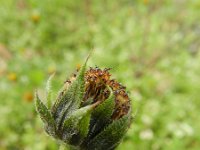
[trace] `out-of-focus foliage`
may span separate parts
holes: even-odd
[[[34,109],[33,92],[38,87],[40,95],[45,95],[43,90],[45,82],[50,74],[56,71],[53,87],[57,91],[61,86],[63,81],[82,63],[91,49],[96,49],[88,65],[97,65],[101,67],[112,67],[112,74],[126,86],[133,101],[133,111],[135,118],[131,128],[118,150],[144,150],[148,149],[157,150],[175,150],[179,149],[184,150],[198,150],[200,146],[200,119],[199,115],[200,101],[200,25],[199,0],[168,0],[164,1],[146,0],[120,0],[116,1],[112,0],[78,0],[72,1],[58,0],[0,0],[0,117],[0,150],[19,150],[23,149],[30,150],[54,150],[58,149],[58,145],[50,137],[46,136],[42,128],[42,124]]]

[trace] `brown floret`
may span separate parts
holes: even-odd
[[[89,67],[91,68],[85,73],[85,91],[83,99],[83,103],[92,98],[93,100],[92,104],[93,103],[97,102],[102,102],[108,98],[110,94],[110,92],[108,88],[106,87],[108,86],[111,88],[114,94],[115,98],[115,107],[114,111],[112,115],[112,119],[115,120],[120,118],[128,113],[130,109],[130,100],[127,93],[126,92],[126,87],[122,85],[115,80],[114,79],[110,79],[111,75],[109,72],[110,68],[106,68],[102,70],[101,69],[97,67],[93,68]],[[64,94],[68,88],[76,78],[78,70],[77,71],[77,72],[72,75],[69,80],[65,81],[64,88],[64,89],[60,94],[61,97]]]
[[[85,90],[84,101],[85,101],[89,98],[93,98],[93,100],[94,102],[99,101],[103,101],[108,98],[109,94],[109,92],[107,88],[106,87],[107,83],[110,78],[111,75],[110,74],[108,71],[109,69],[105,68],[107,69],[102,70],[97,67],[95,68],[90,68],[85,74]]]
[[[114,92],[115,96],[115,109],[113,113],[112,118],[113,120],[118,119],[127,114],[130,108],[130,101],[128,96],[124,89],[119,89],[121,90],[118,90]]]
[[[111,74],[109,72],[110,68],[106,68],[103,70],[102,70],[97,67],[95,68],[91,68],[86,72],[85,77],[86,86],[85,91],[84,101],[85,101],[89,98],[93,98],[93,102],[100,101],[102,102],[103,101],[109,97],[110,92],[107,88],[108,85],[111,89],[112,89],[115,96],[115,109],[113,113],[112,118],[113,120],[118,119],[127,114],[130,108],[130,101],[128,96],[125,90],[126,88],[115,80],[111,79],[113,80],[110,79]]]

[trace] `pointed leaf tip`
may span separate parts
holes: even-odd
[[[83,97],[85,85],[84,77],[86,69],[86,67],[87,59],[85,63],[82,67],[81,67],[76,78],[69,87],[68,89],[61,98],[61,99],[56,106],[55,111],[55,116],[58,116],[57,119],[58,117],[57,121],[56,121],[59,126],[60,127],[67,116],[68,116],[72,113],[79,108],[80,108]]]
[[[50,109],[52,104],[51,105],[52,101],[51,103],[52,99],[52,80],[55,75],[55,71],[53,74],[51,74],[47,81],[46,89],[47,103],[48,108]]]
[[[94,51],[94,49],[90,50],[90,51],[86,59],[85,64],[86,64],[93,53]]]

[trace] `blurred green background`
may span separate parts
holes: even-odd
[[[53,82],[53,87],[57,92],[62,85],[64,80],[79,66],[83,63],[87,55],[91,49],[95,49],[94,53],[89,62],[89,66],[111,67],[113,76],[127,87],[130,96],[132,100],[133,114],[135,118],[131,127],[118,150],[200,150],[200,144],[200,29],[200,0],[120,0],[116,1],[112,0],[76,0],[72,1],[60,0],[1,0],[0,3],[0,150],[57,150],[58,146],[52,138],[46,135],[43,130],[42,123],[35,111],[34,104],[34,92],[36,88],[40,90],[41,96],[44,92],[46,80],[51,73],[57,72]]]

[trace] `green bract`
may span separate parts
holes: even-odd
[[[51,107],[51,90],[50,86],[52,77],[48,80],[47,89],[47,103],[48,107],[41,101],[36,91],[36,108],[44,124],[45,131],[51,136],[59,141],[68,145],[71,149],[84,150],[112,150],[116,148],[127,131],[130,125],[131,119],[131,109],[128,110],[128,113],[117,119],[112,119],[112,115],[115,109],[115,96],[111,88],[107,86],[106,88],[110,91],[108,98],[103,101],[99,101],[93,102],[93,98],[89,98],[83,106],[83,101],[85,90],[85,82],[86,62],[79,71],[74,81],[66,88],[59,95],[55,103]]]

